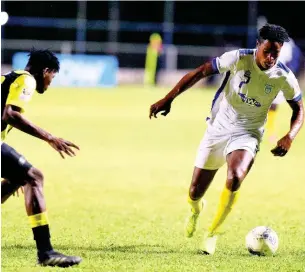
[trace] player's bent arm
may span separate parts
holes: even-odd
[[[296,101],[290,100],[292,101],[288,101],[288,103],[292,109],[293,113],[292,114],[291,121],[290,130],[288,133],[289,137],[293,140],[296,136],[300,130],[304,122],[304,108],[303,103],[301,98],[300,100]]]
[[[176,85],[165,97],[166,101],[172,101],[179,95],[191,87],[200,80],[206,77],[219,73],[217,69],[214,65],[213,67],[212,61],[209,61],[200,66],[194,70],[186,74]]]
[[[53,136],[49,133],[35,125],[25,118],[23,116],[20,112],[21,108],[17,107],[9,104],[5,106],[2,119],[8,124],[28,134],[48,142],[52,140]]]

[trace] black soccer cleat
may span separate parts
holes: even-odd
[[[67,267],[79,264],[82,260],[80,257],[76,256],[68,256],[60,253],[53,250],[49,251],[47,251],[42,253],[38,253],[38,264],[42,266],[48,266]]]

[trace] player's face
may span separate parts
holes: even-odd
[[[56,74],[57,73],[53,70],[47,70],[44,75],[44,90],[48,90],[47,89],[50,85]]]
[[[43,87],[42,85],[39,91],[38,89],[36,90],[40,93],[44,93],[47,90],[50,85],[56,74],[56,71],[48,69],[45,69],[43,72]]]
[[[274,42],[267,40],[262,41],[264,42],[257,42],[257,46],[256,61],[257,64],[261,70],[265,70],[269,69],[274,66],[280,54],[281,49],[283,44],[282,44],[278,42]]]

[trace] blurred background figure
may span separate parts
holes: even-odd
[[[1,28],[2,40],[1,46],[2,60],[2,71],[6,72],[24,65],[19,52],[28,52],[33,46],[38,49],[49,48],[59,55],[62,65],[62,73],[54,82],[54,86],[101,87],[113,87],[120,85],[172,86],[183,75],[208,60],[220,55],[226,51],[234,50],[238,48],[254,48],[257,36],[257,29],[267,22],[274,23],[281,23],[288,31],[290,35],[304,53],[305,47],[305,39],[299,23],[293,24],[291,19],[282,13],[274,14],[271,3],[260,1],[252,1],[236,3],[222,2],[223,9],[230,10],[231,15],[222,16],[216,20],[214,14],[218,12],[219,3],[210,1],[206,2],[194,1],[189,4],[184,1],[144,1],[140,2],[132,1],[50,1],[38,3],[34,1],[20,2],[17,9],[12,1],[1,1],[3,23],[7,23]],[[199,83],[206,90],[215,88],[221,82],[221,77],[215,76]],[[300,18],[298,4],[294,3],[289,9],[293,9],[295,18]],[[283,10],[287,8],[284,3],[280,3],[279,9]],[[141,14],[135,11],[141,9]]]
[[[298,79],[300,77],[304,67],[304,57],[300,48],[295,44],[294,40],[290,37],[290,42],[285,42],[282,49],[278,60],[289,68],[295,75]],[[276,117],[279,107],[279,105],[285,102],[285,98],[282,92],[280,92],[275,99],[272,104],[269,110],[267,124],[266,128],[268,137],[270,142],[273,143],[277,141],[277,134],[275,126]]]
[[[278,60],[289,68],[294,74],[296,78],[301,79],[304,72],[304,56],[300,47],[296,43],[293,38],[290,37],[290,42],[285,42],[281,50],[280,56],[279,56]],[[278,114],[279,105],[286,101],[284,97],[282,92],[280,92],[275,99],[272,104],[269,110],[266,128],[267,135],[270,142],[273,143],[277,141],[277,134],[275,126],[276,118],[277,112]],[[257,29],[261,28],[264,25],[269,22],[265,16],[259,16],[257,19]]]
[[[144,84],[146,85],[155,86],[157,82],[158,73],[160,69],[160,56],[162,52],[162,40],[161,36],[157,33],[153,33],[150,37],[149,42],[147,49],[145,64],[144,79]]]

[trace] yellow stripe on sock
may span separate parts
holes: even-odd
[[[37,214],[29,216],[28,216],[31,227],[32,228],[38,227],[41,226],[50,224],[48,222],[48,220],[47,213],[45,212]]]

